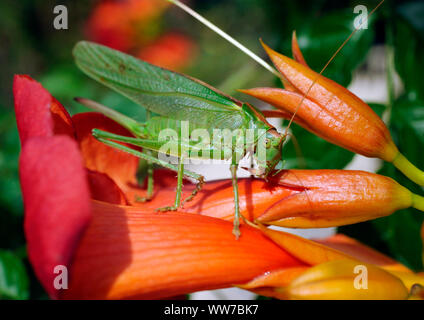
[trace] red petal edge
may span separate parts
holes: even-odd
[[[91,219],[90,193],[77,143],[67,136],[57,136],[53,137],[37,137],[29,139],[23,147],[19,162],[19,172],[25,210],[24,228],[28,246],[28,255],[36,274],[51,298],[58,298],[60,291],[54,288],[54,278],[59,275],[54,273],[54,268],[59,265],[69,266],[74,252],[84,231]]]

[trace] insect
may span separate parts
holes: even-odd
[[[94,129],[93,134],[99,141],[123,151],[128,152],[149,162],[178,172],[175,205],[157,209],[162,211],[175,210],[195,196],[201,188],[204,181],[203,176],[184,169],[184,158],[210,159],[218,153],[218,160],[231,160],[230,168],[233,186],[235,207],[234,227],[233,232],[236,237],[240,237],[239,224],[239,207],[237,177],[236,172],[240,161],[247,153],[251,153],[257,164],[257,174],[266,178],[277,166],[280,162],[285,135],[278,133],[276,129],[268,123],[262,113],[250,104],[241,102],[196,79],[158,67],[107,47],[89,42],[78,42],[73,51],[76,63],[83,72],[101,83],[122,94],[154,114],[145,123],[140,123],[117,112],[88,99],[76,98],[79,102],[100,112],[121,124],[132,133],[135,137],[126,137]],[[216,144],[199,146],[199,142],[192,137],[196,129],[204,129],[209,133],[214,141],[221,140],[223,130],[237,133],[231,135],[231,143],[221,144],[220,150]],[[189,197],[182,201],[181,197],[183,176],[197,179],[197,186]],[[153,154],[159,155],[166,143],[168,148],[165,154],[179,158],[177,164],[170,163]],[[177,137],[169,142],[159,140],[162,131],[170,129],[178,133]],[[121,144],[126,143],[144,148],[139,152]],[[183,138],[182,129],[186,121],[189,125],[187,137]],[[246,142],[248,131],[252,138],[249,152]],[[153,191],[150,187],[147,198],[151,197]],[[259,146],[263,141],[263,151]]]

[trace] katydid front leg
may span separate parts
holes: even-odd
[[[235,211],[233,225],[233,230],[232,232],[236,238],[237,239],[239,238],[241,234],[240,229],[240,217],[239,200],[238,185],[237,178],[237,174],[238,164],[234,155],[233,154],[232,163],[230,169],[232,177],[232,182],[234,197]]]
[[[179,158],[178,170],[177,187],[176,192],[176,196],[174,206],[170,206],[159,208],[158,207],[157,211],[163,211],[161,212],[170,211],[176,211],[182,205],[181,200],[182,189],[184,172],[184,167],[183,158]]]

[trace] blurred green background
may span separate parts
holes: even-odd
[[[20,146],[13,109],[12,82],[14,74],[27,74],[43,84],[72,114],[85,110],[71,100],[76,96],[84,96],[117,108],[134,117],[143,118],[143,110],[84,76],[72,63],[71,49],[78,40],[89,39],[106,44],[157,64],[189,74],[211,84],[238,98],[247,99],[237,93],[236,89],[256,86],[279,85],[273,77],[246,56],[177,8],[164,6],[164,0],[142,0],[100,1],[2,0],[0,4],[0,209],[0,298],[13,299],[43,299],[48,297],[37,281],[27,260],[23,224],[23,209],[18,176],[18,161]],[[368,29],[358,32],[330,65],[324,74],[345,86],[349,85],[355,72],[367,69],[366,61],[370,48],[383,45],[382,57],[385,62],[384,75],[388,94],[387,102],[371,105],[387,120],[395,140],[401,151],[418,167],[424,168],[424,82],[421,77],[424,70],[424,1],[393,1],[387,0],[370,20]],[[261,56],[266,57],[257,39],[261,38],[269,45],[290,57],[291,32],[296,29],[300,46],[309,65],[318,72],[353,29],[354,7],[359,4],[365,5],[369,12],[377,5],[378,1],[353,1],[319,0],[312,1],[272,0],[192,0],[188,4]],[[399,260],[415,270],[422,270],[422,245],[419,232],[423,218],[422,213],[409,209],[375,221],[339,228],[340,231],[356,238]],[[326,168],[343,168],[353,159],[353,154],[332,145],[294,125],[292,129],[300,147],[300,154],[290,142],[284,150],[287,167]],[[68,30],[54,30],[53,25],[53,8],[59,4],[68,7]],[[388,164],[384,164],[379,172],[392,177],[414,192],[423,194],[422,190],[408,180]],[[403,89],[396,95],[392,81],[395,72],[399,75]]]

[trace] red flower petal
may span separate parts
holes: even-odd
[[[91,193],[91,199],[107,202],[113,204],[127,205],[128,203],[125,196],[121,190],[109,176],[98,172],[89,170],[87,168],[87,176]]]
[[[72,120],[69,114],[60,102],[53,97],[52,96],[52,101],[50,109],[51,114],[53,121],[53,130],[55,135],[63,134],[75,138],[75,131]]]
[[[14,80],[13,89],[15,105],[15,111],[18,129],[22,146],[29,137],[48,137],[57,134],[66,134],[72,137],[75,135],[69,115],[60,103],[52,97],[50,93],[42,87],[42,85],[28,76],[24,75],[15,75]]]
[[[24,226],[28,247],[29,258],[39,279],[51,297],[58,298],[58,291],[54,289],[53,282],[56,275],[54,271],[55,266],[62,265],[69,266],[75,248],[91,217],[90,196],[82,161],[77,145],[71,138],[64,136],[42,137],[28,139],[23,147],[19,162],[20,179],[25,209],[25,219]]]
[[[86,167],[91,170],[106,174],[119,186],[124,193],[132,186],[137,184],[136,175],[139,159],[126,153],[105,145],[94,138],[91,133],[92,129],[96,128],[120,135],[131,136],[128,131],[112,120],[99,113],[81,113],[73,116],[72,118],[76,131],[77,138]]]

